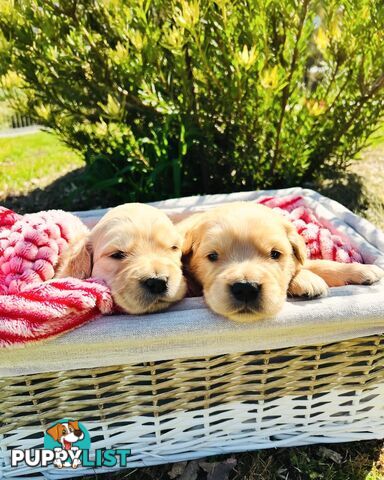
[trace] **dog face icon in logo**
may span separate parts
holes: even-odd
[[[84,433],[80,430],[78,421],[67,421],[69,422],[58,423],[48,429],[47,432],[54,440],[60,443],[63,449],[67,450],[71,450],[73,444],[84,438]]]
[[[82,450],[89,450],[90,446],[90,437],[88,432],[84,426],[79,421],[70,419],[63,419],[52,424],[46,431],[44,438],[44,448],[55,450],[55,456],[54,465],[59,468],[68,467],[77,468],[81,463],[81,456]]]

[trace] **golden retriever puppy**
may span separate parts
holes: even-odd
[[[166,214],[155,208],[144,204],[132,203],[122,205],[112,209],[97,223],[88,236],[85,236],[72,246],[63,260],[57,276],[61,277],[70,276],[78,278],[86,278],[91,277],[105,281],[111,290],[115,302],[122,310],[132,314],[141,314],[163,310],[173,303],[183,299],[187,288],[181,269],[181,244],[182,238]]]
[[[207,304],[213,311],[234,320],[248,322],[277,314],[282,307],[288,294],[307,297],[309,298],[325,294],[328,287],[351,283],[370,284],[380,279],[384,273],[379,267],[371,265],[347,264],[321,260],[311,261],[306,259],[306,249],[304,239],[297,233],[293,224],[277,212],[265,206],[249,202],[241,202],[224,205],[192,216],[178,223],[178,230],[184,236],[183,251],[187,271],[202,287]]]

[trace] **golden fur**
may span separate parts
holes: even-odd
[[[239,202],[221,206],[189,217],[178,224],[178,230],[184,236],[183,251],[188,273],[202,286],[206,302],[213,311],[237,321],[248,322],[277,314],[284,304],[287,294],[298,296],[313,297],[326,294],[328,286],[336,286],[351,283],[373,283],[383,276],[384,272],[380,268],[371,265],[349,264],[318,260],[314,261],[307,260],[305,243],[292,224],[280,214],[265,206],[249,202]],[[245,283],[257,291],[257,298],[242,300],[235,299],[233,287],[239,284],[241,289]]]
[[[119,206],[110,210],[91,231],[88,237],[84,237],[71,247],[63,261],[58,273],[58,277],[71,276],[79,278],[87,278],[91,276],[105,281],[111,290],[115,303],[126,312],[133,314],[149,313],[165,309],[171,304],[182,299],[185,294],[186,287],[181,268],[181,237],[168,217],[161,211],[148,205],[133,203]],[[145,286],[146,280],[155,278],[166,281],[166,291],[159,294],[152,293]]]

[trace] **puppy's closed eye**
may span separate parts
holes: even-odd
[[[122,259],[126,258],[126,254],[122,251],[115,251],[117,252],[113,252],[110,256],[109,254],[110,258],[112,258],[118,260],[122,260]]]

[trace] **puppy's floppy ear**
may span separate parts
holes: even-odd
[[[307,258],[307,254],[306,245],[304,240],[302,236],[298,234],[296,228],[288,219],[285,223],[288,238],[292,246],[293,252],[296,258],[302,266]]]
[[[204,213],[197,213],[183,220],[179,223],[176,226],[178,230],[182,237],[182,252],[183,256],[187,256],[193,253],[194,248],[199,241],[200,237],[200,232],[202,228],[203,221],[203,217]]]
[[[81,279],[85,279],[91,277],[92,267],[92,249],[88,236],[85,236],[72,243],[62,256],[58,269],[55,276],[58,278],[69,277],[73,277]]]
[[[79,430],[79,427],[77,419],[76,421],[69,421],[68,424],[72,426],[75,430]]]
[[[182,254],[183,274],[187,282],[187,296],[191,297],[202,296],[202,288],[200,284],[196,279],[190,267],[191,259],[195,249],[199,242],[201,237],[203,225],[203,213],[197,213],[183,220],[175,226],[182,237]]]
[[[61,424],[59,423],[49,428],[46,432],[56,441],[58,441],[60,437]]]

